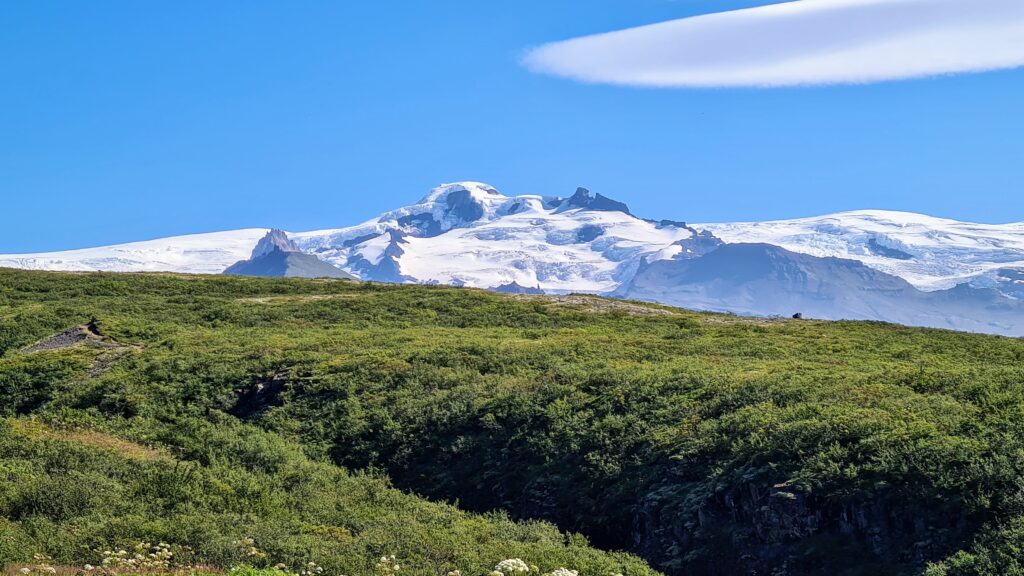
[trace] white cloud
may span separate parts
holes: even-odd
[[[704,15],[544,45],[530,51],[522,62],[532,70],[587,82],[660,87],[759,87],[859,83],[1010,68],[1024,66],[1024,0],[802,0],[747,9]]]

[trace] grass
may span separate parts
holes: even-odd
[[[873,323],[740,318],[580,296],[551,298],[506,296],[473,290],[340,282],[162,275],[61,274],[0,271],[0,403],[10,425],[0,466],[42,475],[49,461],[63,475],[80,474],[113,483],[110,494],[57,511],[25,513],[16,490],[0,491],[0,514],[14,523],[8,531],[70,558],[105,538],[174,537],[203,547],[203,562],[224,566],[240,561],[227,543],[262,529],[275,554],[294,563],[315,555],[341,574],[371,574],[378,555],[409,551],[408,569],[438,575],[454,569],[485,574],[503,556],[522,556],[549,571],[564,565],[593,575],[612,570],[641,573],[648,569],[629,556],[601,554],[572,533],[583,533],[600,548],[638,552],[657,568],[673,574],[739,574],[783,569],[792,574],[861,574],[881,566],[888,574],[1011,574],[1021,566],[1024,508],[1024,341]],[[104,336],[134,348],[101,375],[87,376],[99,352],[85,348],[23,354],[22,347],[96,317]],[[387,485],[484,515],[474,515],[405,494],[382,506],[372,494],[396,494]],[[127,457],[107,465],[112,451],[130,456],[132,447],[170,456],[166,462]],[[155,495],[161,504],[113,505],[117,498]],[[34,438],[17,431],[27,426],[43,426]],[[366,520],[386,508],[387,522]],[[318,480],[290,484],[307,473]]]
[[[124,439],[111,434],[89,429],[81,429],[69,428],[56,429],[44,423],[28,419],[10,421],[11,429],[14,433],[23,435],[34,440],[41,440],[76,444],[118,454],[130,459],[152,461],[161,460],[165,461],[171,460],[171,456],[165,452]]]

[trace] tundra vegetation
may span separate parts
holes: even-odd
[[[349,575],[526,573],[601,576],[671,574],[920,574],[939,576],[1024,574],[1024,341],[874,323],[742,318],[582,297],[509,296],[474,290],[332,281],[139,274],[70,274],[0,271],[0,563],[21,570],[173,571]],[[137,553],[164,566],[121,566]]]

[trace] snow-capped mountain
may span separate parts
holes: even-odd
[[[29,254],[0,255],[0,267],[40,270],[71,271],[153,272],[172,272],[206,274],[218,274],[236,262],[249,258],[256,244],[270,231],[266,227],[233,231],[188,235],[102,247],[56,252]]]
[[[647,221],[631,215],[626,205],[581,189],[569,198],[547,197],[530,195],[509,197],[482,183],[460,183],[439,186],[416,204],[387,213],[371,221],[349,228],[290,235],[299,247],[364,279],[384,281],[434,283],[491,288],[512,284],[555,292],[586,292],[599,293],[611,291],[633,275],[641,259],[700,250],[701,239],[695,231],[682,223]]]
[[[74,251],[21,255],[0,255],[0,266],[32,269],[220,273],[237,262],[264,258],[258,243],[277,246],[271,253],[311,255],[363,280],[461,285],[513,292],[585,292],[651,300],[688,307],[767,315],[802,312],[809,317],[871,319],[1017,335],[1024,333],[1024,223],[1001,225],[972,224],[902,212],[864,211],[785,221],[696,225],[637,217],[621,202],[581,189],[567,198],[535,195],[507,196],[483,183],[465,182],[439,186],[415,204],[394,210],[361,224],[337,229],[283,234],[264,228],[186,236]]]
[[[698,228],[709,231],[727,243],[764,243],[782,247],[793,252],[823,257],[829,256],[857,260],[873,268],[902,278],[924,291],[947,289],[966,282],[977,287],[997,288],[1010,293],[1020,293],[1019,281],[1024,275],[1024,223],[997,225],[975,224],[903,212],[873,210],[848,212],[819,217],[781,221],[694,225]]]
[[[641,260],[698,255],[721,244],[715,239],[680,222],[645,220],[632,215],[625,204],[581,188],[568,198],[535,195],[507,196],[483,183],[465,182],[439,186],[415,204],[382,214],[377,218],[351,227],[287,234],[294,246],[365,280],[453,284],[487,288],[513,286],[555,292],[609,293],[631,277]],[[0,255],[0,267],[77,271],[165,271],[189,273],[219,273],[237,262],[249,258],[257,243],[271,231],[265,228],[183,236],[97,248],[40,254]]]
[[[1024,335],[1024,301],[1012,298],[992,289],[975,287],[965,284],[944,290],[921,291],[902,278],[874,269],[857,260],[801,254],[770,244],[725,244],[704,257],[685,260],[667,259],[645,264],[633,278],[616,292],[617,296],[691,308],[763,316],[800,314],[804,317],[821,319],[880,320],[901,324],[1020,336]]]

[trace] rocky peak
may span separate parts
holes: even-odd
[[[566,210],[577,208],[598,211],[616,211],[631,214],[627,205],[624,203],[616,201],[600,194],[593,195],[587,188],[579,187],[575,193],[567,200],[563,203],[562,208]]]
[[[251,258],[254,259],[267,255],[275,251],[288,252],[299,252],[299,249],[295,243],[289,239],[287,235],[284,231],[277,229],[272,229],[258,242],[252,253]]]
[[[490,289],[490,290],[501,293],[514,294],[542,295],[546,293],[538,286],[536,287],[529,287],[521,285],[518,282],[514,281],[513,282],[501,285]]]

